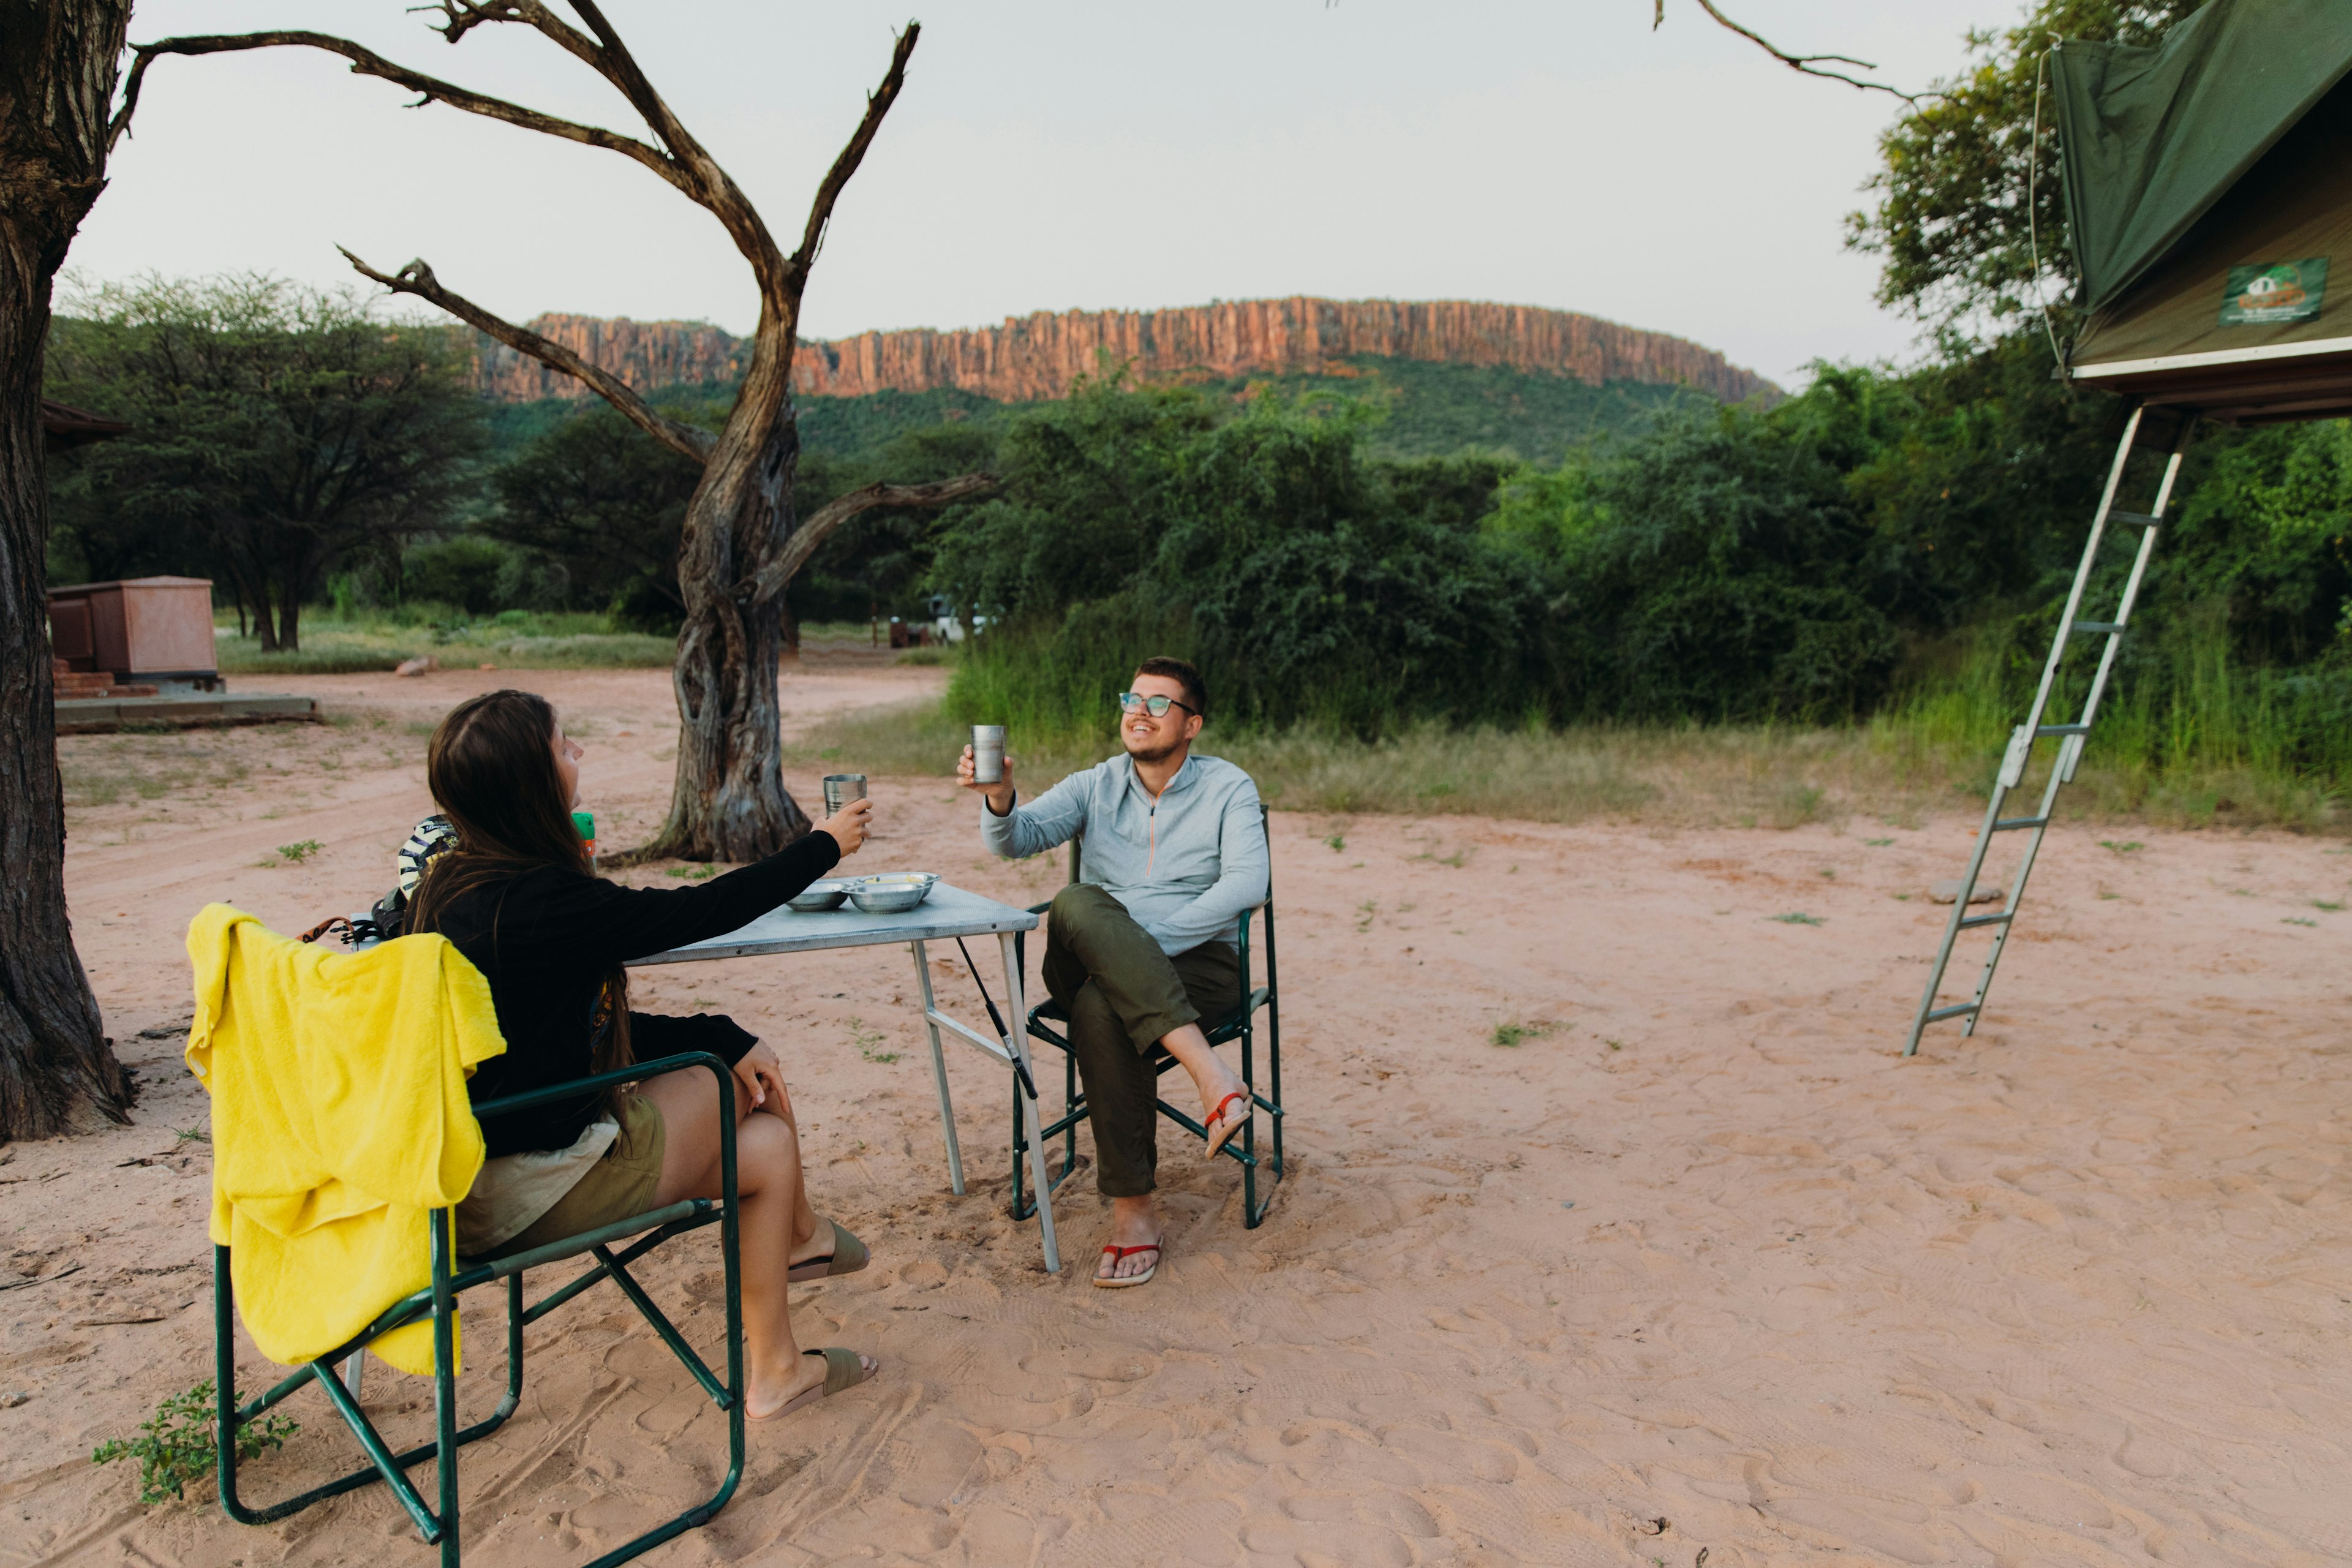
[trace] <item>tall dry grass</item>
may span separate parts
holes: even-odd
[[[1419,727],[1371,742],[1312,730],[1203,735],[1199,748],[1247,768],[1275,808],[1321,812],[1466,815],[1563,823],[1594,820],[1782,828],[1860,816],[1908,826],[1936,812],[1980,811],[2013,714],[1990,724],[1908,709],[1853,726],[1583,727],[1565,730]],[[2351,826],[2330,786],[2245,760],[2151,762],[2143,752],[2116,748],[2116,760],[2102,760],[2104,728],[2057,809],[2062,818],[2342,832]],[[968,731],[940,707],[925,705],[852,714],[823,725],[792,751],[791,762],[898,774],[948,774]],[[1117,743],[1108,729],[1095,745],[1052,734],[1024,746],[1017,729],[1008,740],[1026,794],[1112,754]],[[2052,748],[2045,745],[2024,786],[2039,789]]]

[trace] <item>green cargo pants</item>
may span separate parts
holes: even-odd
[[[1159,1039],[1186,1024],[1226,1016],[1241,1001],[1241,980],[1236,949],[1213,939],[1171,959],[1109,892],[1096,885],[1074,884],[1065,888],[1051,903],[1043,974],[1048,992],[1069,1017],[1068,1035],[1084,1087],[1096,1145],[1098,1191],[1111,1197],[1140,1197],[1155,1190],[1157,1076],[1150,1060]]]

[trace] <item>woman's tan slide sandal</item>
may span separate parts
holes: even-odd
[[[787,1279],[793,1282],[804,1282],[853,1273],[867,1268],[871,1253],[862,1241],[836,1222],[827,1218],[823,1222],[832,1228],[835,1246],[830,1253],[812,1258],[791,1267]]]
[[[803,1352],[803,1355],[823,1356],[827,1373],[822,1384],[801,1394],[770,1415],[751,1418],[763,1420],[780,1418],[817,1401],[857,1385],[876,1375],[881,1368],[878,1361],[871,1367],[866,1366],[859,1352],[839,1346]]]

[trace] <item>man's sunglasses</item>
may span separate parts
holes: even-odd
[[[1163,695],[1146,696],[1131,690],[1119,693],[1117,700],[1121,710],[1126,712],[1146,711],[1155,719],[1164,717],[1171,706],[1183,708],[1188,713],[1198,714],[1198,710],[1178,700]]]

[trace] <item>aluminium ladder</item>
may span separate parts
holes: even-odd
[[[1914,1057],[1927,1025],[1950,1018],[1965,1018],[1964,1037],[1974,1034],[2060,790],[2074,780],[2161,528],[2195,416],[2181,415],[2171,439],[2154,504],[2147,513],[2118,510],[2114,502],[2148,410],[2137,405],[2128,417],[2033,700],[2024,721],[2013,731],[1989,799],[1987,810],[1903,1052]],[[2139,542],[2112,621],[2077,619],[2110,523],[2141,530]],[[2043,723],[2063,663],[2077,635],[2099,637],[2103,641],[2097,668],[2075,721]],[[2000,911],[1970,915],[1971,899],[1996,834],[2026,833],[2022,853]],[[1992,943],[1970,1001],[1938,1006],[1936,1002],[1958,938],[1964,931],[1989,928]],[[2005,798],[2021,785],[2035,742],[2049,738],[2060,742],[2055,760],[2032,816],[2003,817]]]

